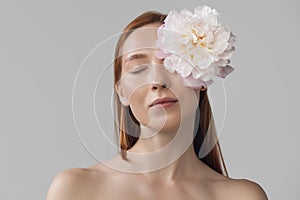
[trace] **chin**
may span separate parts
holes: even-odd
[[[180,125],[181,121],[181,120],[180,116],[167,116],[167,118],[166,119],[162,117],[162,119],[158,118],[156,118],[154,119],[156,120],[151,122],[144,126],[146,126],[152,129],[157,131],[158,132],[172,132],[177,131]]]

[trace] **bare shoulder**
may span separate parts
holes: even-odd
[[[95,185],[97,181],[101,180],[101,172],[90,169],[82,168],[72,168],[61,172],[56,175],[50,185],[47,196],[47,200],[62,200],[62,199],[66,200],[70,199],[74,200],[79,199],[84,199],[87,197],[88,191],[90,192],[92,188],[90,187]]]
[[[262,187],[257,183],[253,181],[245,179],[234,179],[230,178],[228,179],[227,179],[225,184],[222,184],[222,187],[221,192],[222,190],[223,199],[238,200],[238,199],[249,200],[268,200],[268,198],[266,193]]]

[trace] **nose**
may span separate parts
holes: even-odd
[[[168,76],[168,72],[169,73],[161,64],[157,64],[152,66],[151,75],[151,81],[152,79],[150,86],[152,91],[157,91],[155,90],[170,88],[170,80]]]
[[[154,91],[159,90],[161,87],[161,89],[165,88],[169,88],[169,85],[165,83],[152,83],[151,85],[151,89]]]

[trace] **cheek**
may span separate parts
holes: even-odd
[[[129,105],[131,109],[134,116],[135,116],[136,120],[140,122],[141,124],[146,125],[149,123],[150,119],[148,115],[147,93],[145,89],[143,88],[139,88],[133,92],[129,98]]]
[[[123,93],[123,95],[129,100],[133,97],[137,90],[136,86],[129,81],[123,80],[121,82],[121,86]]]
[[[184,118],[188,115],[193,115],[197,109],[199,101],[199,91],[189,87],[184,86],[180,78],[178,77],[174,77],[173,82],[172,88],[171,89],[174,94],[178,99],[179,100],[180,108],[182,113],[182,117]]]
[[[138,86],[130,81],[124,79],[123,81],[122,79],[121,85],[123,93],[123,94],[127,99],[128,100],[130,105],[132,105],[140,107],[141,105],[144,101],[145,95],[146,95],[146,91],[144,87]]]
[[[189,113],[191,113],[195,114],[196,111],[199,103],[199,95],[193,90],[195,89],[188,89],[190,90],[186,93],[185,97],[186,95],[185,101],[186,109],[187,109]]]
[[[136,89],[138,90],[134,90],[136,91],[130,93],[129,99],[129,103],[131,107],[138,107],[140,108],[145,107],[145,97],[146,93],[142,90]]]
[[[123,94],[129,102],[129,105],[133,114],[137,121],[138,121],[142,124],[146,124],[150,121],[148,116],[146,113],[148,112],[147,107],[147,89],[146,85],[135,84],[137,83],[133,81],[131,77],[125,74],[124,73],[121,79],[120,78],[120,83],[123,93]]]
[[[142,91],[145,85],[147,85],[147,82],[144,81],[143,77],[142,77],[138,75],[134,75],[129,72],[122,74],[122,76],[120,80],[120,84],[123,90],[122,90],[124,94],[128,100],[132,99],[133,96],[140,96],[141,93],[143,93]]]

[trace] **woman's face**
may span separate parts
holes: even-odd
[[[147,126],[154,129],[169,131],[177,128],[183,120],[194,119],[196,110],[198,105],[199,91],[185,86],[177,73],[171,73],[164,68],[163,64],[163,60],[159,59],[155,56],[155,42],[157,38],[157,29],[161,24],[156,23],[144,26],[132,32],[126,40],[122,49],[122,64],[121,77],[119,81],[116,85],[116,89],[122,104],[130,107],[135,117],[143,126]]]

